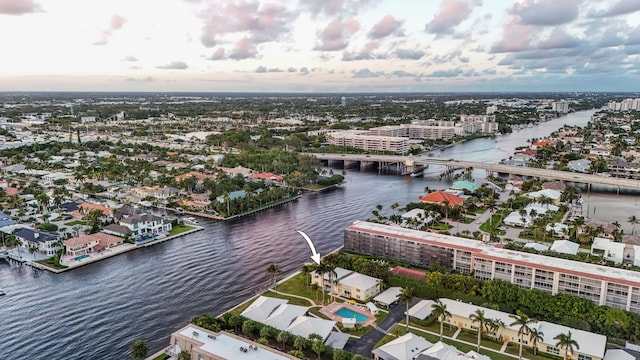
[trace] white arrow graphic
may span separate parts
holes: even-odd
[[[296,230],[307,242],[313,254],[311,257],[319,266],[320,262],[320,254],[316,252],[314,245],[308,235],[303,232],[299,230]]]

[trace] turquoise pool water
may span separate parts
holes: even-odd
[[[73,259],[73,260],[78,261],[89,257],[89,255],[80,255],[82,256],[78,256],[74,258]]]
[[[368,320],[370,318],[369,317],[345,307],[343,307],[334,313],[342,317],[347,318],[356,318],[356,322],[358,323],[362,323]]]

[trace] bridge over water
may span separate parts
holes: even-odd
[[[383,155],[367,154],[341,154],[319,153],[308,153],[323,161],[339,161],[369,163],[377,163],[379,169],[391,164],[396,164],[410,168],[428,165],[437,165],[445,167],[447,169],[482,169],[490,173],[502,173],[535,177],[539,178],[559,180],[587,184],[588,186],[593,185],[602,185],[620,188],[640,190],[640,180],[605,176],[594,174],[588,174],[545,169],[498,164],[451,159],[446,159],[422,156]]]

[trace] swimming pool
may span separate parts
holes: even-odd
[[[342,308],[335,312],[335,314],[340,316],[344,318],[356,318],[356,322],[358,323],[362,323],[366,322],[369,318],[369,317],[345,307]]]
[[[73,260],[78,261],[80,261],[81,260],[89,257],[89,255],[80,255],[82,256],[78,256],[74,258],[73,259]]]

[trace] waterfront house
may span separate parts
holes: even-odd
[[[131,234],[131,232],[128,227],[122,225],[114,224],[109,224],[102,229],[102,232],[119,237],[124,238],[125,238]]]
[[[136,238],[166,234],[173,228],[171,222],[166,221],[159,217],[152,214],[137,214],[135,215],[126,216],[119,220],[119,225],[127,227],[131,231],[131,235]]]
[[[363,301],[372,298],[380,292],[381,280],[376,278],[338,267],[336,267],[334,276],[330,276],[329,272],[324,274],[324,282],[325,290],[330,291],[339,296]],[[320,274],[313,272],[311,275],[311,282],[318,285],[322,286],[322,280]],[[332,278],[334,284],[330,283]]]
[[[525,194],[525,195],[531,199],[538,200],[543,197],[545,197],[551,200],[553,204],[557,204],[560,202],[561,192],[559,191],[548,189],[544,189],[538,191],[532,192]]]
[[[250,319],[275,328],[279,330],[286,331],[296,336],[301,336],[306,339],[312,334],[318,334],[324,342],[330,335],[335,324],[335,321],[320,319],[315,317],[305,316],[309,308],[301,306],[288,304],[288,300],[268,297],[260,296],[248,307],[243,311],[241,315]]]
[[[190,359],[205,360],[234,359],[255,359],[292,360],[297,359],[296,357],[250,340],[233,334],[222,331],[215,332],[197,326],[192,324],[189,324],[171,335],[170,345],[164,349],[164,353],[174,359],[183,351],[188,351],[190,355]]]
[[[419,199],[421,203],[428,203],[439,204],[448,203],[448,205],[452,207],[458,205],[462,205],[464,201],[463,198],[447,192],[440,190],[429,193],[423,196]]]
[[[59,242],[59,234],[30,228],[23,228],[14,233],[15,237],[21,241],[21,245],[27,252],[31,248],[37,249],[37,252],[49,256],[53,256],[63,247]]]
[[[124,242],[124,239],[119,237],[110,235],[105,233],[93,233],[71,238],[64,241],[66,251],[65,254],[73,257],[101,251],[120,245]]]

